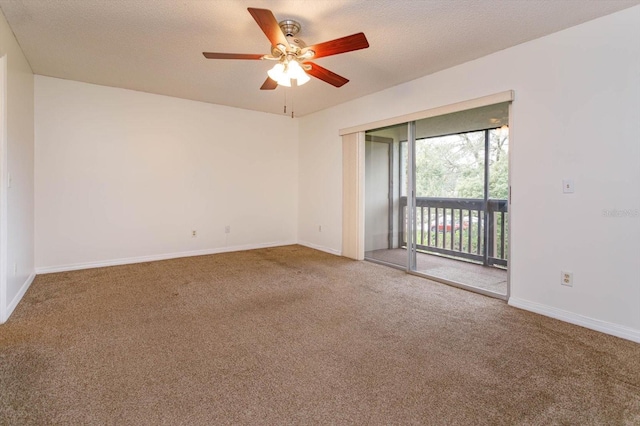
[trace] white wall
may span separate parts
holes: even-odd
[[[295,243],[297,239],[297,121],[287,117],[45,77],[36,75],[35,111],[36,121],[36,265],[38,272],[51,271],[203,253]],[[226,225],[231,225],[231,233],[225,234]],[[191,230],[197,230],[197,237],[192,239]]]
[[[5,266],[0,282],[0,323],[5,322],[32,281],[35,276],[34,271],[34,108],[33,104],[34,78],[32,71],[2,13],[0,11],[0,56],[6,57],[6,93],[0,88],[0,96],[6,96],[6,130],[1,123],[0,128],[6,137],[6,152],[0,152],[0,158],[4,157],[5,165],[0,183],[3,187],[0,193],[6,197],[6,219],[6,226],[0,233],[6,231],[6,247],[0,248],[0,255]],[[9,174],[11,178],[11,186],[7,187]]]
[[[341,129],[514,89],[515,93],[511,119],[512,221],[511,304],[640,341],[640,216],[634,214],[640,207],[640,60],[640,7],[635,7],[498,53],[304,117],[300,119],[300,163],[299,239],[302,243],[339,253],[341,246],[341,140],[337,133]],[[573,195],[562,195],[561,184],[562,178],[574,178],[576,191]],[[571,289],[560,285],[560,270],[573,271],[574,285]],[[613,218],[604,216],[603,210],[627,210],[630,216]],[[317,231],[317,224],[323,224],[322,233]]]

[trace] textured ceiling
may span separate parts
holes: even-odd
[[[0,0],[0,6],[33,69],[36,74],[142,91],[266,112],[281,113],[286,93],[288,104],[301,116],[417,78],[638,4],[639,0],[343,0],[33,0]],[[272,63],[265,61],[209,60],[202,57],[202,51],[267,54],[270,50],[269,42],[248,12],[247,6],[271,9],[278,20],[295,19],[303,25],[298,36],[310,45],[359,32],[365,32],[370,44],[369,49],[318,59],[316,63],[352,80],[340,89],[315,79],[299,88],[259,91]]]

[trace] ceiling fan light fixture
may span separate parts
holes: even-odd
[[[303,70],[302,73],[296,80],[297,80],[297,85],[300,86],[310,81],[310,78]]]
[[[290,77],[285,74],[283,74],[283,76],[279,79],[277,81],[278,85],[284,86],[287,87],[291,87],[291,81]]]
[[[297,61],[291,61],[288,67],[287,74],[293,79],[297,79],[297,86],[304,84],[310,80],[309,76],[306,74],[304,70]]]
[[[285,65],[282,63],[277,63],[267,72],[269,77],[273,80],[275,81],[279,81],[281,79],[285,76]]]
[[[278,63],[271,69],[267,72],[268,76],[273,80],[277,82],[277,84],[282,86],[291,87],[290,75],[288,70],[288,66],[281,62]]]
[[[285,64],[282,62],[277,63],[267,73],[270,78],[278,83],[280,86],[291,87],[291,79],[296,79],[297,85],[299,86],[304,84],[311,79],[297,61],[293,60]]]

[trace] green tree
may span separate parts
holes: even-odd
[[[483,198],[484,194],[484,131],[459,134],[418,140],[416,146],[416,184],[417,196],[422,197]],[[505,199],[508,194],[508,136],[496,128],[490,132],[489,181],[489,193],[491,198]]]

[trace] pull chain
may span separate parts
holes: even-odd
[[[288,113],[287,112],[287,99],[286,95],[287,93],[286,89],[282,92],[284,92],[284,114]]]
[[[294,92],[292,92],[291,95],[291,117],[293,120],[294,116]]]
[[[284,114],[287,114],[287,93],[289,89],[285,87],[283,87],[284,91],[284,103],[283,110]],[[294,115],[294,109],[293,104],[294,99],[293,92],[292,92],[290,97],[291,103],[291,119],[295,118]]]

